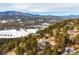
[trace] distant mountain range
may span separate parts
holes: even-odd
[[[37,18],[41,19],[39,18],[44,19],[50,19],[57,20],[64,19],[68,19],[79,18],[79,15],[75,15],[63,16],[58,16],[46,15],[42,15],[36,14],[26,13],[15,11],[6,11],[4,12],[0,12],[0,19],[14,19],[19,18],[24,19],[32,19],[32,18],[36,19],[34,18],[39,19]],[[29,17],[30,17],[31,18],[29,18]]]
[[[15,11],[6,11],[4,12],[0,12],[0,15],[21,15],[32,16],[39,16],[35,14],[26,13]]]

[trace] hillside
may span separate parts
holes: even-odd
[[[34,14],[26,12],[27,13],[23,12],[15,11],[10,10],[8,11],[0,12],[0,20],[9,20],[13,19],[14,20],[19,19],[17,18],[24,20],[34,20],[38,19],[36,20],[43,19],[45,21],[53,20],[57,20],[70,19],[74,19],[79,18],[79,15],[74,15],[62,16],[49,15],[44,15]]]
[[[11,53],[9,51],[13,50],[15,47],[15,52],[16,54],[25,55],[63,55],[61,54],[70,55],[78,55],[79,53],[79,19],[73,19],[71,20],[63,20],[59,22],[57,22],[54,24],[49,26],[49,27],[42,30],[39,30],[37,33],[33,34],[29,34],[27,37],[23,38],[18,39],[20,38],[16,39],[18,40],[12,39],[8,41],[6,39],[6,43],[5,44],[1,44],[0,47],[0,52],[1,52],[0,54],[7,54],[7,52]]]

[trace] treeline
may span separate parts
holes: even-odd
[[[19,45],[20,41],[20,39],[2,39],[4,40],[0,39],[0,41],[3,41],[1,42],[0,43],[0,55],[6,54],[8,52]]]

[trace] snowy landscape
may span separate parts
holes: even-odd
[[[39,30],[37,29],[29,29],[23,30],[22,28],[18,30],[14,29],[4,30],[0,30],[0,38],[20,38],[26,36],[31,33],[37,33],[35,32]]]

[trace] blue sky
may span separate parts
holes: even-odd
[[[2,12],[10,10],[18,11],[28,13],[38,14],[47,15],[60,15],[58,16],[63,15],[79,15],[79,4],[77,3],[0,3],[0,11]]]

